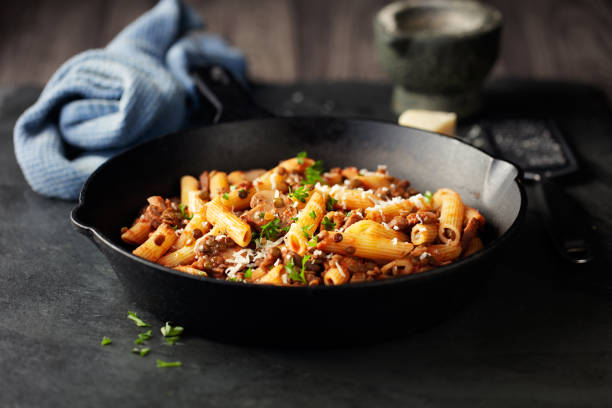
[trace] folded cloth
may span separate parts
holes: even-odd
[[[75,56],[62,65],[46,85],[37,102],[20,116],[14,130],[14,143],[16,158],[28,182],[34,191],[47,196],[74,200],[88,176],[107,159],[133,145],[152,138],[175,131],[188,124],[189,114],[199,106],[196,89],[189,76],[190,68],[199,64],[222,64],[238,78],[245,79],[246,65],[242,53],[230,47],[221,39],[212,35],[195,35],[183,36],[188,30],[202,27],[203,23],[193,11],[178,0],[161,0],[156,6],[125,28],[106,48],[87,51]]]

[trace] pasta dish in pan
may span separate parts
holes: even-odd
[[[360,170],[355,167],[333,168],[325,173],[322,163],[307,157],[304,151],[295,157],[282,161],[270,170],[234,171],[230,173],[219,171],[205,171],[197,178],[186,174],[180,181],[180,200],[153,196],[148,198],[148,204],[130,228],[123,227],[121,237],[124,242],[138,246],[132,251],[137,256],[184,273],[242,282],[290,286],[336,285],[382,279],[422,272],[467,256],[481,249],[483,245],[478,233],[484,228],[485,218],[475,209],[465,205],[457,192],[447,188],[422,194],[412,188],[407,180],[400,180],[390,175],[382,165],[376,171]]]

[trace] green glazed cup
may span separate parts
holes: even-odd
[[[392,109],[398,114],[407,109],[423,109],[455,112],[460,117],[470,116],[481,108],[481,85],[498,57],[502,25],[502,14],[492,7],[472,0],[407,0],[389,4],[379,11],[374,20],[375,45],[378,59],[395,85],[392,100]]]

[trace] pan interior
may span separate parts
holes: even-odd
[[[521,205],[521,194],[516,181],[517,169],[509,163],[497,160],[455,139],[414,129],[378,122],[325,118],[295,118],[291,119],[269,119],[230,123],[202,128],[170,135],[148,142],[110,160],[90,178],[82,195],[84,206],[80,216],[83,223],[93,227],[113,243],[125,247],[119,237],[120,227],[130,225],[150,195],[179,196],[179,178],[186,174],[197,176],[204,170],[215,169],[225,171],[270,168],[283,159],[295,156],[299,151],[307,151],[310,157],[322,160],[326,168],[352,166],[374,170],[380,164],[385,164],[392,175],[410,180],[415,188],[422,191],[448,187],[458,191],[466,204],[479,209],[485,216],[494,236],[499,236],[508,230],[518,215]]]

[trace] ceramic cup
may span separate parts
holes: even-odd
[[[469,0],[407,0],[389,4],[379,11],[374,20],[375,43],[378,58],[387,73],[395,84],[392,100],[392,109],[397,113],[410,109],[425,109],[455,112],[461,117],[469,116],[481,108],[481,85],[492,67],[498,55],[502,24],[502,14],[493,7]]]

